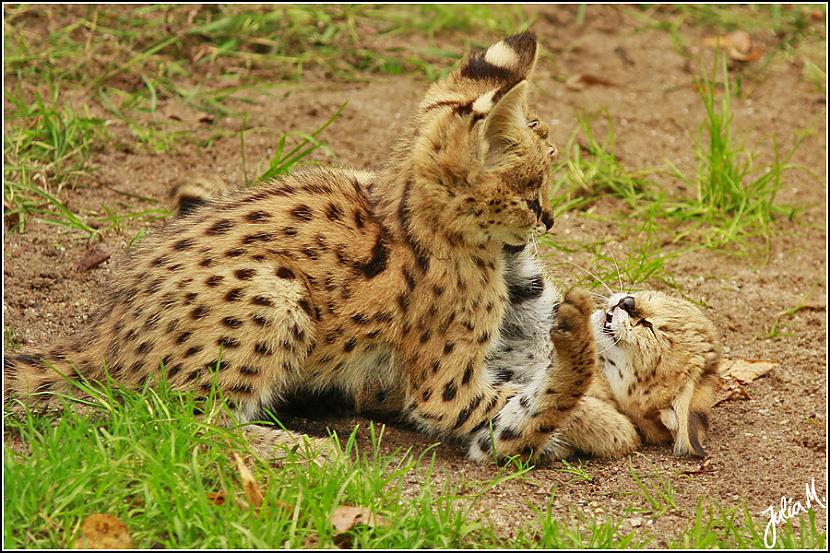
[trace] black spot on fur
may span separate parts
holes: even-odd
[[[408,310],[409,304],[409,299],[408,295],[404,294],[400,294],[397,299],[399,305],[402,311],[406,312]]]
[[[273,306],[273,302],[267,297],[257,295],[259,296],[254,296],[251,300],[252,304],[260,306],[269,307]]]
[[[237,279],[245,281],[251,279],[256,273],[256,269],[247,268],[245,269],[238,269],[234,271],[234,274]]]
[[[457,418],[453,428],[456,429],[460,428],[469,418],[472,413],[478,406],[482,400],[484,396],[479,395],[462,411],[459,414]]]
[[[326,215],[329,220],[333,222],[339,221],[343,218],[344,213],[343,209],[339,206],[333,203],[329,203],[326,208]]]
[[[200,207],[207,204],[207,202],[204,198],[188,195],[183,195],[179,197],[178,206],[178,212],[179,216],[185,216],[191,214]]]
[[[224,253],[225,256],[230,258],[234,258],[239,257],[245,254],[246,250],[243,248],[231,248],[233,249],[226,250]]]
[[[264,211],[254,211],[246,214],[245,218],[248,222],[253,223],[263,223],[267,222],[270,218],[270,214]]]
[[[267,242],[273,240],[274,236],[272,233],[266,232],[259,232],[253,234],[247,235],[243,238],[242,243],[248,245],[257,242]]]
[[[414,290],[417,284],[414,276],[405,266],[402,270],[403,275],[407,285],[410,291]]]
[[[312,212],[310,207],[304,204],[301,204],[291,209],[290,213],[292,217],[296,219],[301,221],[308,222],[312,220],[313,216]]]
[[[370,317],[364,314],[360,313],[354,315],[350,318],[356,323],[362,325],[370,323],[372,320]]]
[[[224,360],[215,359],[205,364],[205,368],[210,371],[221,371],[227,369],[229,366],[227,362]]]
[[[442,397],[444,401],[451,401],[456,397],[457,391],[454,381],[449,381],[445,386],[444,393],[443,391]]]
[[[191,239],[182,239],[177,241],[173,244],[173,248],[178,251],[183,251],[189,249],[194,245],[194,241]]]
[[[261,373],[261,367],[251,366],[246,365],[239,367],[239,372],[244,375],[248,376],[252,376],[257,375]]]
[[[288,279],[293,279],[295,278],[295,274],[289,269],[284,267],[280,267],[277,271],[276,273],[279,278]]]
[[[217,341],[217,345],[227,348],[238,348],[240,344],[239,340],[235,338],[227,337],[220,337]]]
[[[152,350],[153,346],[153,342],[145,341],[140,344],[137,349],[137,353],[141,354],[145,354]]]
[[[182,344],[188,341],[192,334],[191,332],[184,332],[178,336],[176,340],[178,344]]]
[[[544,290],[544,278],[540,275],[536,275],[525,283],[519,284],[511,283],[508,287],[508,295],[510,303],[517,304],[529,300],[535,299],[540,297]]]
[[[517,439],[521,437],[521,434],[517,430],[509,428],[505,428],[500,431],[499,438],[504,441],[508,441]]]
[[[464,372],[461,382],[462,385],[465,385],[469,383],[472,377],[474,370],[473,361],[470,361],[467,365]]]
[[[264,355],[272,355],[274,352],[267,343],[263,342],[257,342],[254,349],[257,354]]]
[[[224,297],[226,301],[230,302],[234,302],[240,300],[244,294],[243,289],[239,288],[234,288],[226,293]]]
[[[306,299],[302,299],[298,301],[298,305],[309,317],[313,317],[314,315],[310,304],[309,303]],[[319,315],[317,318],[319,319]]]
[[[354,268],[361,273],[368,279],[373,278],[385,270],[388,260],[388,252],[386,243],[385,233],[381,233],[377,238],[372,250],[372,256],[366,263],[355,263]]]
[[[191,318],[196,320],[204,318],[210,311],[208,307],[204,305],[200,305],[193,309],[190,314]]]
[[[230,328],[235,329],[239,328],[243,325],[243,321],[234,317],[229,316],[222,318],[222,324]]]
[[[345,343],[344,347],[344,351],[346,352],[350,352],[354,350],[356,346],[357,342],[356,338],[351,338]]]
[[[233,221],[226,219],[222,219],[213,224],[212,226],[207,229],[206,234],[210,236],[215,236],[224,234],[228,232],[234,225]]]
[[[252,321],[259,326],[265,326],[269,324],[270,324],[270,320],[266,317],[260,315],[254,314],[251,317]]]
[[[187,349],[185,353],[185,357],[190,357],[202,351],[203,347],[200,345],[196,345]]]
[[[503,251],[509,254],[514,255],[519,253],[525,249],[526,245],[512,246],[514,245],[504,245],[503,247]]]
[[[208,278],[207,278],[205,282],[208,286],[213,287],[217,286],[223,279],[224,281],[224,277],[220,275],[214,275]]]
[[[183,367],[183,363],[178,363],[173,366],[167,371],[167,379],[171,379],[175,376],[181,371]]]

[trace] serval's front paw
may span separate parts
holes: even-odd
[[[565,296],[563,301],[558,307],[554,324],[550,332],[551,338],[557,349],[566,344],[572,346],[576,344],[584,344],[592,341],[592,333],[590,325],[590,318],[593,306],[592,298],[588,292],[578,288],[572,288]]]

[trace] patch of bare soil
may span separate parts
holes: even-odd
[[[665,546],[678,530],[693,525],[696,504],[701,498],[732,507],[746,502],[760,523],[763,509],[779,503],[782,496],[801,498],[805,484],[815,477],[819,495],[826,495],[826,288],[826,98],[801,76],[801,68],[779,57],[755,83],[748,98],[733,100],[737,134],[770,158],[772,136],[787,150],[803,128],[814,128],[792,160],[814,171],[788,171],[779,201],[803,207],[794,221],[777,222],[768,257],[736,257],[728,251],[697,250],[670,261],[668,267],[689,297],[704,301],[723,338],[728,357],[771,360],[781,365],[750,387],[750,398],[723,402],[714,409],[712,432],[707,444],[711,470],[698,471],[701,462],[674,458],[668,447],[647,447],[627,459],[590,461],[584,466],[594,480],[581,481],[551,468],[536,468],[527,479],[503,483],[477,500],[477,511],[508,536],[521,520],[533,518],[532,505],[544,510],[550,494],[563,514],[572,506],[592,515],[623,517],[624,528],[652,532],[655,546]],[[673,49],[668,32],[636,32],[621,11],[590,9],[583,26],[576,26],[573,7],[546,7],[534,29],[550,54],[538,64],[534,97],[536,110],[550,123],[553,141],[563,145],[576,124],[577,113],[605,108],[615,126],[619,156],[628,168],[652,167],[670,161],[684,171],[693,172],[695,135],[705,116],[701,102],[691,83],[698,70]],[[364,83],[338,83],[315,79],[293,86],[279,85],[251,94],[240,107],[256,125],[244,135],[247,169],[243,169],[238,133],[217,139],[208,149],[185,143],[173,153],[155,154],[144,149],[112,148],[95,154],[96,171],[86,186],[66,196],[75,211],[137,204],[112,189],[164,200],[172,184],[204,175],[235,183],[263,168],[282,131],[313,129],[345,100],[349,102],[343,117],[324,134],[336,158],[318,154],[318,160],[360,168],[379,168],[406,115],[428,86],[419,76],[378,77]],[[99,305],[108,281],[125,261],[130,232],[106,234],[114,257],[97,268],[82,273],[75,268],[88,246],[83,239],[45,224],[32,223],[25,234],[4,234],[4,324],[12,326],[24,348],[42,348],[81,327]],[[605,240],[606,253],[620,259],[638,246],[639,237],[620,235],[611,216],[625,208],[620,201],[607,198],[592,206],[589,216],[571,212],[557,220],[554,233],[572,240]],[[443,444],[437,448],[438,477],[462,482],[491,480],[497,468],[467,462],[459,445]],[[654,486],[664,477],[672,481],[677,508],[659,517],[626,514],[626,507],[646,507],[628,466]],[[590,257],[546,251],[552,275],[564,289],[584,276],[562,258],[590,268]],[[383,451],[412,448],[416,455],[434,441],[405,428],[386,427]],[[346,435],[354,424],[368,425],[366,418],[341,418],[314,422],[295,419],[292,425],[323,434],[326,424]],[[599,75],[615,84],[573,90],[564,83],[575,74]],[[183,120],[205,136],[218,129],[239,130],[239,118],[200,123]],[[805,308],[781,319],[780,334],[770,339],[767,329],[781,312],[804,303]],[[439,37],[439,46],[450,51],[462,50],[464,36]],[[688,43],[704,49],[702,32],[683,35]],[[129,131],[115,124],[110,131],[128,141]],[[826,531],[825,513],[818,513],[818,526]]]

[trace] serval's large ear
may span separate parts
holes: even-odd
[[[473,104],[473,113],[479,113],[484,117],[484,121],[482,133],[483,137],[481,152],[486,165],[491,166],[498,164],[505,152],[514,144],[520,142],[522,132],[526,130],[526,99],[529,86],[527,80],[522,80],[505,93],[500,89],[493,90],[481,96]]]
[[[535,66],[538,55],[538,46],[536,38],[532,32],[525,32],[504,39],[492,45],[484,51],[473,54],[462,67],[460,71],[460,76],[468,79],[494,81],[502,86],[507,85],[512,86],[530,77]]]

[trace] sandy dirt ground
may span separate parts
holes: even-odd
[[[655,546],[665,545],[678,530],[692,525],[697,502],[702,499],[725,506],[747,505],[758,521],[764,521],[761,511],[786,496],[801,498],[805,484],[814,478],[820,495],[826,495],[827,256],[826,251],[826,95],[804,80],[799,66],[779,57],[755,80],[748,97],[733,100],[736,134],[760,153],[759,164],[771,158],[771,139],[775,136],[785,151],[802,129],[813,129],[792,160],[810,169],[787,172],[779,202],[801,207],[795,220],[776,222],[767,257],[701,249],[674,258],[666,264],[685,294],[710,306],[707,312],[721,332],[727,358],[771,360],[781,365],[749,387],[749,397],[722,402],[714,410],[707,471],[698,471],[700,461],[676,459],[667,447],[647,447],[629,458],[609,461],[591,460],[582,466],[594,477],[589,483],[552,468],[537,468],[528,478],[503,483],[477,500],[476,511],[508,536],[520,520],[533,518],[532,505],[542,509],[554,493],[554,508],[622,518],[623,528],[652,533]],[[615,126],[618,156],[628,168],[654,167],[669,160],[688,174],[694,170],[694,143],[705,111],[691,83],[698,69],[673,48],[668,32],[635,32],[619,10],[589,10],[583,25],[577,26],[572,8],[546,8],[534,28],[548,53],[538,65],[533,97],[536,108],[551,126],[553,140],[564,145],[575,126],[578,113],[605,108]],[[359,168],[378,168],[406,115],[429,85],[423,76],[377,76],[358,83],[337,82],[310,74],[301,85],[278,84],[247,94],[248,103],[235,106],[248,112],[255,125],[245,134],[247,172],[254,175],[266,165],[281,131],[313,129],[347,99],[345,114],[323,135],[336,157],[322,153],[316,156],[321,161]],[[55,340],[80,328],[99,305],[108,282],[126,261],[127,245],[137,226],[104,235],[115,255],[100,267],[84,272],[75,268],[88,245],[83,237],[34,221],[24,234],[4,233],[4,325],[12,327],[23,349],[46,348]],[[202,176],[238,183],[244,176],[238,134],[219,139],[206,149],[187,143],[164,155],[131,146],[128,128],[116,120],[108,130],[118,139],[92,157],[95,169],[81,187],[62,195],[71,209],[134,208],[142,204],[113,190],[165,200],[172,185]],[[557,219],[554,234],[572,241],[605,240],[605,252],[620,258],[636,248],[641,237],[621,233],[614,216],[627,208],[619,199],[603,198],[586,212],[572,212]],[[463,482],[490,480],[497,469],[468,463],[460,446],[446,443],[437,447],[437,478]],[[658,517],[629,511],[645,505],[629,467],[655,487],[663,479],[671,480],[678,507]],[[554,279],[565,289],[585,276],[565,260],[591,268],[589,254],[543,251]],[[219,128],[237,132],[242,122],[236,117],[199,124],[183,106],[163,100],[156,118],[172,112],[183,114],[180,126],[204,137]],[[383,451],[412,448],[416,455],[435,441],[404,428],[386,427]],[[345,433],[355,424],[368,425],[367,419],[344,417],[319,421],[291,420],[292,426],[324,434],[326,425]],[[614,84],[573,90],[563,84],[570,76],[582,73],[600,75]],[[769,338],[767,329],[780,313],[800,304],[806,307],[780,320],[780,335]],[[686,41],[705,55],[704,30],[686,32]],[[462,37],[444,36],[436,39],[445,50],[462,50]],[[657,179],[671,193],[682,192],[680,183],[668,177]],[[826,531],[826,512],[818,511],[819,526]]]

